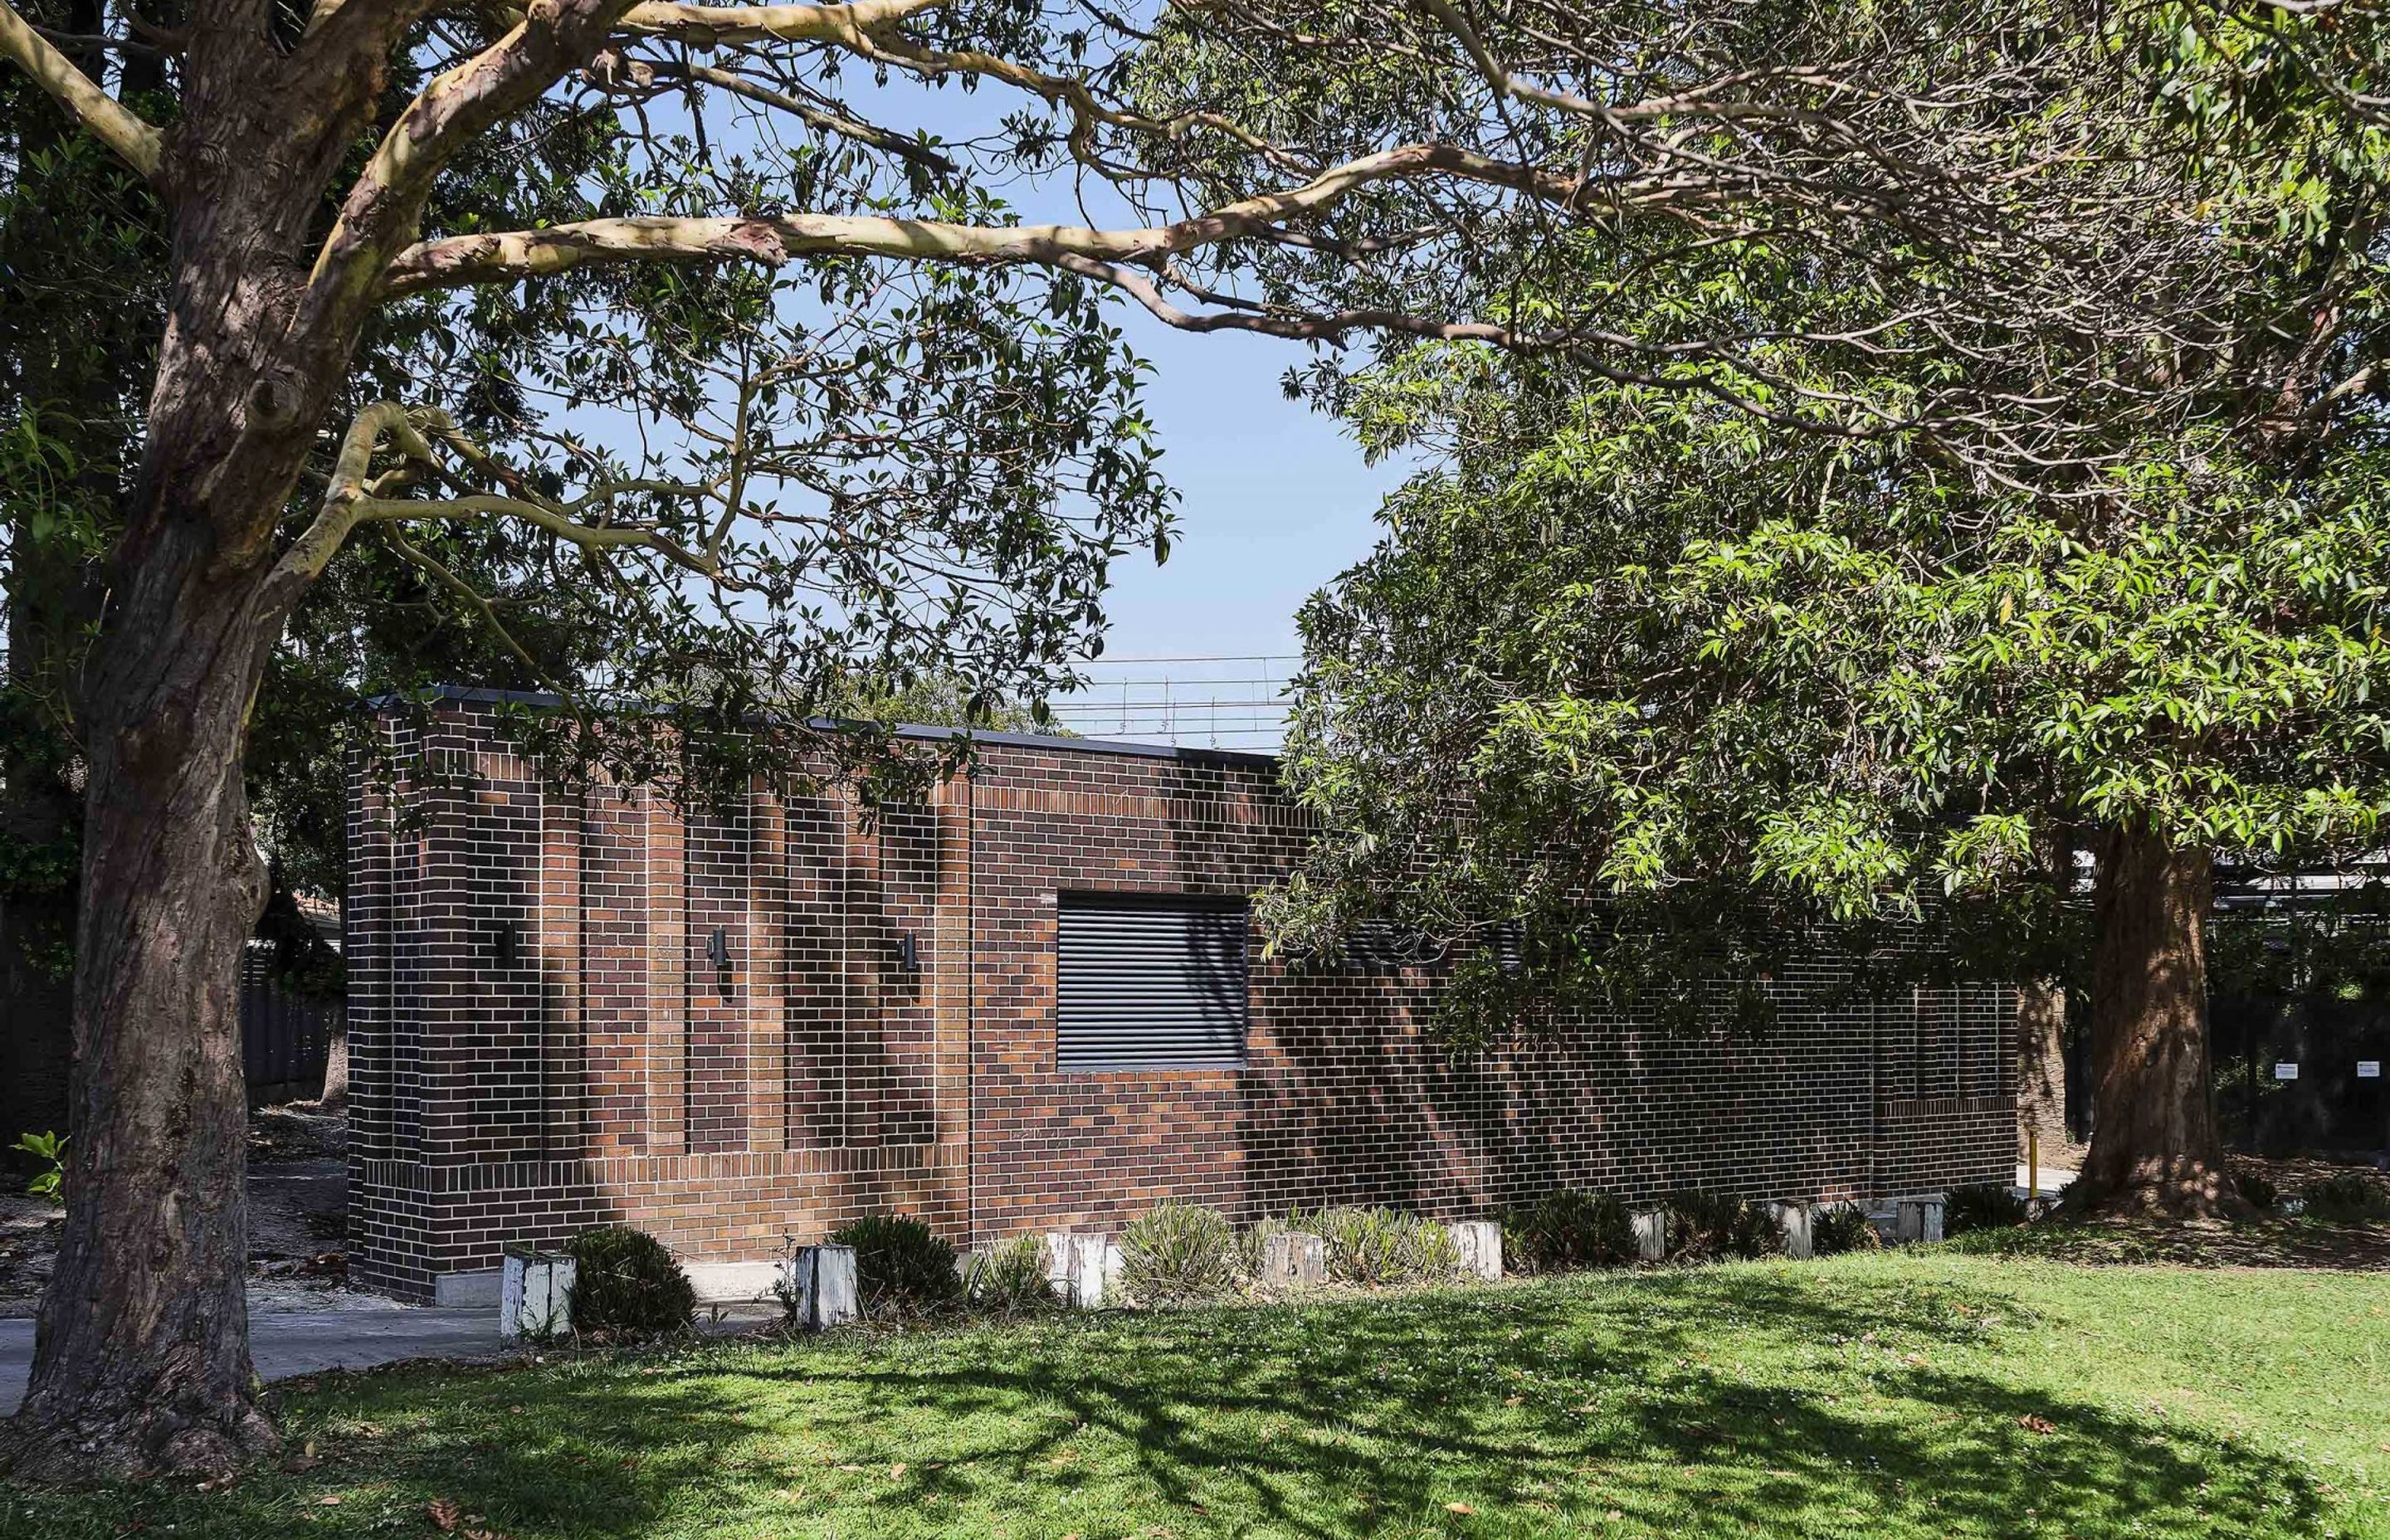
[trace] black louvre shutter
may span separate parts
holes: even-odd
[[[1064,1070],[1241,1068],[1248,1015],[1246,949],[1247,913],[1244,900],[1189,896],[1067,892],[1060,895],[1057,1019],[1058,1068]]]

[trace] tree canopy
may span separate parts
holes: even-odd
[[[2097,851],[2089,934],[2103,1132],[2084,1192],[2143,1186],[2196,1207],[2217,1188],[2202,1029],[2209,864],[2326,860],[2372,848],[2390,790],[2384,716],[2380,288],[2385,143],[2361,88],[2379,34],[2164,8],[2121,13],[2040,57],[2079,89],[1984,140],[2029,161],[2059,122],[2105,124],[2074,144],[2128,147],[2129,185],[2087,224],[2064,201],[2114,174],[2104,154],[2020,196],[2056,241],[2117,239],[2161,207],[2175,214],[2116,271],[2117,308],[2089,330],[2028,305],[1962,337],[1947,310],[1885,309],[1871,264],[1812,261],[1755,232],[1724,246],[1703,283],[1673,267],[1636,276],[1659,337],[1701,306],[1734,309],[1765,342],[1687,384],[1453,342],[1423,346],[1332,389],[1368,443],[1426,455],[1431,466],[1388,503],[1381,545],[1308,608],[1290,773],[1330,831],[1272,918],[1286,945],[1325,944],[1361,913],[1475,944],[1447,1007],[1464,1041],[1508,1030],[1548,1003],[1589,996],[1656,1007],[1686,1026],[1767,1015],[1770,959],[1826,941],[1862,955],[1929,921],[1946,942],[1935,966],[2051,972],[2071,939],[2076,847]],[[1524,920],[1523,968],[1489,939]],[[2152,276],[2209,304],[2157,305]],[[1863,317],[1860,332],[1823,335],[1816,315]]]
[[[1438,404],[1490,429],[1389,502],[1381,548],[1310,605],[1289,764],[1331,833],[1284,924],[1333,927],[1335,905],[1407,909],[1407,922],[1460,936],[1520,918],[1568,923],[1592,893],[1714,911],[1721,889],[1774,894],[1767,921],[1850,922],[2064,878],[2035,846],[2038,828],[2132,822],[2255,862],[2314,860],[2371,848],[2390,792],[2383,623],[2390,583],[2379,452],[2355,446],[2295,481],[2271,477],[2217,443],[2179,442],[2116,488],[2101,521],[2074,519],[2019,498],[1978,496],[1928,457],[1769,430],[1712,403],[1599,381],[1529,389],[1480,358],[1477,385]],[[1363,391],[1360,410],[1415,411],[1408,369]]]

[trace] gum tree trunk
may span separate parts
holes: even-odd
[[[235,27],[198,24],[185,63],[184,112],[161,173],[173,186],[165,332],[159,341],[138,471],[122,505],[96,647],[78,683],[87,772],[74,982],[72,1110],[62,1249],[41,1308],[29,1395],[0,1441],[11,1475],[75,1480],[172,1471],[222,1472],[278,1442],[253,1396],[246,1316],[245,1109],[237,1010],[238,962],[267,894],[241,777],[249,712],[266,662],[306,579],[276,569],[275,532],[354,347],[355,317],[302,328],[309,231],[330,167],[359,128],[360,112],[327,113],[294,135],[277,53]]]
[[[2024,979],[2017,986],[2018,1081],[2018,1156],[2022,1162],[2031,1151],[2028,1136],[2037,1136],[2043,1166],[2066,1165],[2071,1139],[2067,1124],[2067,1071],[2064,1036],[2069,1003],[2065,986],[2052,974]],[[2073,890],[2077,841],[2073,828],[2047,815],[2037,823],[2034,833],[2035,858],[2062,903]]]
[[[203,529],[171,524],[109,622],[86,733],[90,760],[75,989],[74,1137],[68,1148],[66,1232],[39,1323],[31,1392],[15,1426],[14,1470],[54,1477],[226,1468],[277,1443],[252,1397],[245,1301],[245,1104],[237,1014],[238,958],[266,896],[239,771],[248,708],[280,618],[263,614],[254,573],[216,574]]]
[[[2213,1217],[2231,1206],[2213,1107],[2207,1044],[2205,921],[2212,896],[2209,855],[2203,850],[2172,848],[2162,837],[2136,828],[2108,830],[2098,851],[2090,1028],[2094,1129],[2088,1152],[2072,1198],[2090,1210]]]

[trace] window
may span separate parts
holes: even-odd
[[[1073,893],[1060,894],[1057,1008],[1057,1061],[1061,1071],[1241,1068],[1248,1016],[1246,901],[1178,894]]]

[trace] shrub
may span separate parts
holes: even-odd
[[[1727,1257],[1754,1258],[1782,1249],[1784,1242],[1782,1225],[1761,1204],[1741,1200],[1728,1195],[1688,1191],[1671,1195],[1665,1201],[1669,1215],[1669,1246],[1674,1254],[1685,1261],[1702,1261]]]
[[[1218,1298],[1237,1290],[1258,1264],[1249,1259],[1233,1225],[1222,1214],[1199,1205],[1168,1200],[1127,1225],[1120,1238],[1124,1287],[1132,1301],[1144,1304],[1187,1303]]]
[[[1624,1202],[1613,1195],[1558,1188],[1530,1206],[1506,1211],[1501,1216],[1506,1264],[1513,1272],[1549,1273],[1579,1268],[1625,1265],[1637,1256],[1631,1216]]]
[[[1682,1191],[1668,1195],[1663,1201],[1668,1215],[1667,1248],[1669,1254],[1689,1261],[1711,1260],[1722,1253],[1739,1203],[1727,1195],[1694,1191]]]
[[[565,1251],[576,1265],[569,1306],[573,1328],[579,1332],[649,1334],[687,1328],[695,1310],[694,1290],[686,1273],[661,1242],[642,1232],[623,1226],[605,1226],[582,1232],[566,1242]]]
[[[2272,1211],[2278,1204],[2280,1196],[2276,1185],[2262,1174],[2242,1170],[2232,1174],[2233,1186],[2239,1197],[2252,1207],[2261,1211]]]
[[[1813,1253],[1822,1256],[1881,1248],[1883,1238],[1864,1209],[1852,1202],[1820,1206],[1814,1214],[1812,1229]]]
[[[1783,1252],[1786,1245],[1786,1234],[1783,1223],[1769,1207],[1761,1202],[1747,1200],[1740,1204],[1728,1232],[1726,1248],[1728,1254],[1747,1260]]]
[[[829,1242],[854,1249],[860,1305],[867,1315],[904,1315],[928,1312],[953,1303],[961,1289],[954,1249],[921,1220],[908,1215],[873,1215],[856,1219],[830,1233]]]
[[[2007,1187],[1993,1184],[1980,1184],[1951,1188],[1945,1198],[1944,1236],[1948,1238],[1972,1231],[2013,1226],[2024,1224],[2029,1216],[2026,1202]]]
[[[2328,1220],[2355,1222],[2390,1220],[2390,1187],[2361,1173],[2348,1170],[2310,1185],[2303,1192],[2305,1213]]]
[[[1442,1281],[1458,1277],[1461,1260],[1449,1232],[1442,1225],[1384,1207],[1368,1208],[1330,1208],[1307,1215],[1290,1215],[1289,1226],[1319,1235],[1325,1243],[1327,1274],[1336,1281],[1368,1286]]]
[[[1004,1315],[1029,1314],[1059,1307],[1061,1302],[1047,1274],[1044,1238],[1035,1234],[1022,1234],[970,1259],[963,1277],[963,1295],[972,1308]]]

